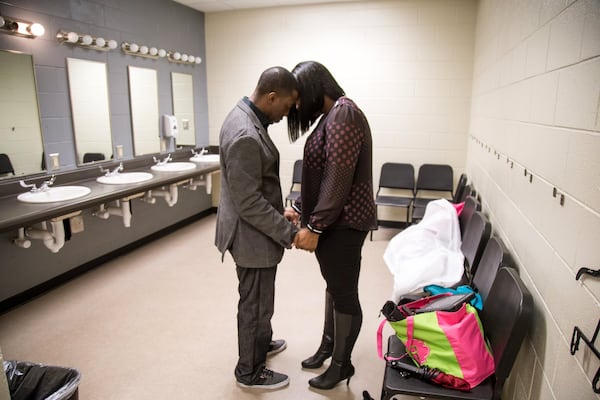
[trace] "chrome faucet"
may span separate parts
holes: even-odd
[[[196,152],[193,148],[191,151],[193,155],[193,157],[201,157],[203,155],[208,153],[208,149],[202,148],[200,152]]]
[[[25,188],[31,188],[30,191],[33,192],[40,192],[47,191],[51,185],[55,182],[56,178],[56,175],[52,175],[50,179],[51,180],[43,181],[39,188],[34,184],[26,184],[23,179],[19,181],[20,185]]]
[[[113,170],[112,171],[109,169],[105,169],[101,166],[99,166],[101,172],[104,173],[104,176],[113,176],[117,175],[124,170],[123,165],[121,161],[118,166]]]
[[[165,159],[161,161],[156,158],[157,157],[153,157],[153,159],[157,166],[158,165],[164,165],[171,161],[172,160],[171,155],[172,154],[168,154],[168,155]]]

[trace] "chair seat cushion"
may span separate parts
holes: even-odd
[[[418,197],[414,199],[414,207],[417,208],[422,208],[426,207],[428,203],[434,200],[437,200],[434,198],[420,198]]]
[[[405,207],[409,207],[410,203],[412,202],[412,198],[408,197],[392,196],[382,195],[378,195],[375,201],[377,205],[382,206],[390,206]]]
[[[300,196],[300,192],[290,192],[286,198],[286,200],[293,201],[295,201]]]

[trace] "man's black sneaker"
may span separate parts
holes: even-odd
[[[275,372],[266,368],[264,368],[258,379],[255,383],[251,384],[245,384],[238,381],[237,384],[244,388],[252,388],[257,389],[272,390],[281,388],[287,386],[289,383],[289,378],[287,375]]]
[[[268,348],[267,356],[271,356],[280,352],[284,350],[287,346],[287,344],[285,340],[272,340],[269,345],[269,350]]]

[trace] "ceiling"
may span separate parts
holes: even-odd
[[[206,13],[228,11],[258,8],[265,8],[298,5],[316,4],[354,1],[358,0],[172,0],[189,7]]]

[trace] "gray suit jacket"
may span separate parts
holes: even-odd
[[[224,121],[220,134],[221,189],[217,217],[215,244],[222,254],[229,250],[236,264],[248,268],[256,268],[273,267],[281,261],[285,247],[289,248],[298,229],[283,217],[284,209],[279,174],[279,153],[254,111],[241,99]]]

